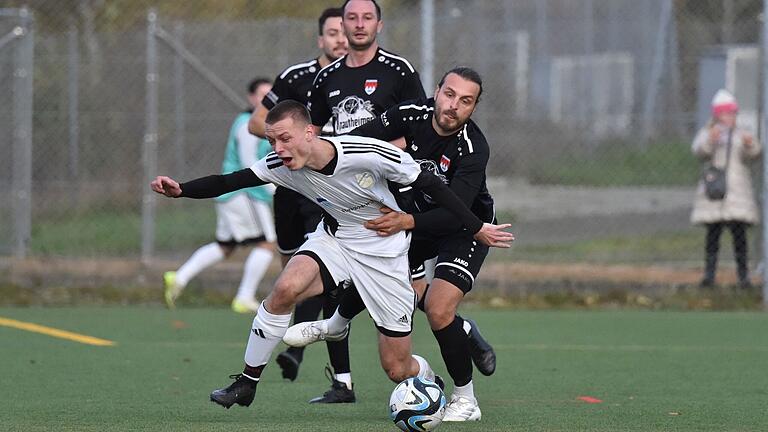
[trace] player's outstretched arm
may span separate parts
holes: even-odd
[[[156,192],[171,197],[184,197],[197,199],[212,198],[241,189],[254,186],[259,186],[269,183],[259,178],[250,168],[224,175],[212,175],[203,177],[180,184],[169,177],[165,176],[158,176],[151,184],[152,189]]]
[[[387,207],[382,207],[382,216],[376,219],[366,222],[364,226],[369,229],[376,231],[379,236],[389,236],[401,231],[413,229],[415,226],[414,217],[410,214],[401,212],[397,212]],[[484,244],[492,247],[509,248],[512,242],[515,238],[513,233],[505,231],[511,224],[497,224],[484,223],[482,227],[474,236],[474,238]]]
[[[510,227],[510,224],[495,225],[495,224],[484,223],[475,215],[470,210],[440,179],[430,173],[422,172],[412,186],[427,193],[434,199],[437,204],[455,214],[462,222],[464,226],[474,234],[475,239],[488,246],[506,248],[510,247],[511,243],[514,239],[514,235],[503,230]]]

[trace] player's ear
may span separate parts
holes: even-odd
[[[440,89],[440,86],[439,85],[435,87],[434,96],[433,94],[434,99],[437,99],[437,96]]]
[[[378,34],[382,31],[383,27],[383,21],[379,20],[377,24],[377,28],[376,33]]]

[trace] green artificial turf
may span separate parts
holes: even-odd
[[[252,317],[235,314],[226,309],[183,309],[170,312],[159,307],[122,307],[100,308],[0,308],[0,317],[30,322],[116,341],[115,347],[98,347],[0,326],[0,423],[4,431],[239,431],[396,431],[387,414],[387,400],[394,386],[380,369],[371,320],[361,315],[354,323],[351,342],[352,372],[359,403],[330,406],[310,405],[305,401],[324,392],[329,385],[321,372],[327,360],[324,346],[309,346],[297,382],[283,381],[274,362],[265,371],[252,407],[226,410],[208,401],[209,391],[229,384],[228,374],[241,372],[243,352]],[[461,312],[476,319],[498,354],[498,369],[492,377],[475,376],[475,388],[484,416],[479,424],[442,424],[441,431],[764,431],[768,422],[768,315],[760,313],[718,312],[558,311],[539,312],[469,308]],[[417,314],[414,337],[415,352],[424,355],[440,375],[447,376],[438,348],[422,314]],[[601,401],[590,404],[577,398],[587,396]]]

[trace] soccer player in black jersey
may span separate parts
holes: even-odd
[[[472,321],[464,320],[456,314],[458,306],[466,293],[470,291],[489,249],[476,242],[461,228],[457,219],[436,206],[428,195],[416,193],[413,213],[391,212],[365,225],[384,237],[403,230],[414,230],[408,259],[413,267],[426,260],[437,256],[434,279],[422,297],[424,308],[449,372],[454,381],[454,390],[446,409],[445,421],[480,420],[481,414],[473,389],[471,352],[478,349],[467,334],[478,330]],[[482,81],[478,73],[469,68],[461,67],[447,72],[439,82],[434,99],[409,102],[389,109],[376,120],[359,129],[354,133],[386,140],[404,136],[406,140],[406,150],[421,165],[422,170],[431,172],[447,184],[481,220],[491,222],[496,219],[493,200],[486,187],[485,169],[489,158],[489,146],[480,129],[470,118],[476,107],[482,92]],[[480,368],[487,375],[494,371]],[[413,268],[414,278],[419,272]],[[495,368],[495,355],[491,366]]]
[[[331,63],[318,73],[313,84],[309,105],[313,124],[318,130],[330,120],[336,135],[346,134],[355,128],[377,117],[387,109],[406,100],[421,98],[425,95],[418,73],[406,59],[379,47],[375,36],[382,30],[381,10],[374,0],[347,0],[343,7],[343,26],[348,39],[349,51],[346,55]]]
[[[249,122],[249,130],[252,134],[263,137],[265,133],[265,120],[269,110],[281,101],[294,100],[307,106],[313,82],[317,72],[347,52],[347,40],[341,23],[342,12],[341,8],[328,8],[319,16],[317,44],[321,52],[319,57],[288,67],[275,78],[273,87],[254,112]],[[274,196],[274,214],[278,248],[283,266],[305,241],[307,235],[315,230],[322,217],[320,207],[300,194],[290,189],[278,186]],[[353,390],[347,338],[339,341],[327,341],[327,348],[333,372],[331,389],[325,394],[310,401],[320,403],[344,403],[355,402],[356,398]],[[336,290],[304,300],[295,307],[294,322],[298,323],[316,319],[322,309],[325,317],[330,317],[338,304]],[[281,368],[283,378],[296,380],[303,357],[304,348],[291,347],[277,355],[276,361]]]
[[[313,125],[319,135],[324,125],[331,123],[333,135],[341,135],[362,124],[373,119],[388,108],[406,100],[424,97],[425,95],[418,73],[408,61],[379,47],[376,38],[383,26],[380,6],[373,0],[347,0],[342,7],[342,25],[348,41],[348,53],[332,62],[317,73],[311,88],[308,105],[311,111]],[[332,364],[336,370],[331,382],[332,388],[322,396],[314,398],[312,402],[344,402],[352,388],[350,374],[340,374],[335,362],[349,368],[348,353],[345,362],[331,353]],[[317,319],[317,310],[310,312],[305,304],[297,308],[296,323]],[[292,353],[295,348],[290,348],[286,353],[278,355],[278,361],[287,360],[286,355]],[[329,308],[334,305],[327,298],[324,309],[327,313]],[[280,244],[280,233],[278,225],[278,244]],[[274,215],[279,218],[277,206]],[[280,89],[277,81],[274,88]],[[337,343],[348,343],[346,339]],[[329,345],[329,352],[335,349]]]
[[[422,304],[439,345],[448,371],[454,381],[454,391],[446,409],[444,421],[463,421],[480,420],[481,413],[474,394],[472,378],[472,361],[485,376],[495,371],[495,353],[480,335],[476,324],[457,315],[458,306],[466,293],[470,291],[488,251],[487,247],[477,243],[452,215],[437,207],[429,195],[418,192],[412,198],[413,208],[400,213],[383,209],[386,215],[366,223],[366,227],[385,237],[407,230],[412,230],[409,260],[414,277],[423,276],[422,262],[437,256],[434,278],[430,287],[422,281],[413,285],[421,294]],[[423,172],[430,172],[449,186],[464,203],[484,222],[495,221],[493,200],[487,190],[485,169],[489,158],[489,146],[481,131],[470,118],[482,94],[482,81],[478,73],[469,68],[455,68],[444,75],[437,88],[434,99],[408,101],[387,110],[376,119],[353,131],[354,134],[390,141],[400,137],[405,137],[406,149],[420,165]],[[362,302],[353,290],[345,295],[337,312],[346,319],[362,311]],[[298,328],[289,328],[286,339],[295,333]]]

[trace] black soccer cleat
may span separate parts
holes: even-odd
[[[276,363],[280,366],[282,373],[282,377],[291,381],[294,381],[297,377],[301,361],[293,355],[290,351],[286,350],[278,354],[276,358]]]
[[[247,407],[253,402],[258,381],[255,381],[241,374],[236,374],[228,376],[236,380],[226,388],[214,390],[210,395],[210,400],[228,409],[235,404]]]
[[[468,335],[470,355],[474,364],[480,373],[486,376],[490,376],[495,372],[496,364],[496,355],[491,345],[483,338],[475,321],[471,319],[464,319],[471,324],[471,329]]]
[[[334,379],[332,369],[328,366],[326,366],[325,371],[326,375],[331,381],[331,389],[325,392],[322,396],[316,397],[310,400],[309,403],[352,403],[356,402],[354,390],[347,388],[346,384]]]
[[[441,390],[444,390],[445,388],[444,380],[439,375],[435,375],[435,384],[437,384]]]

